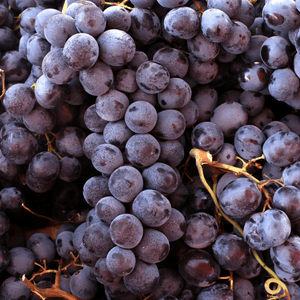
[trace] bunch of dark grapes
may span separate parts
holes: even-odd
[[[107,2],[103,0],[0,0],[0,300],[66,299],[71,300],[220,300],[300,299],[300,27],[300,0],[128,0]]]

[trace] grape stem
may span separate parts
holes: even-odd
[[[135,9],[131,7],[126,5],[126,3],[130,0],[124,0],[121,2],[116,3],[112,2],[106,2],[105,0],[101,0],[101,5],[110,5],[122,7],[130,10],[131,10]]]
[[[202,13],[204,13],[205,9],[196,1],[198,0],[193,0],[193,2],[196,6],[198,10]]]
[[[259,186],[261,182],[246,171],[247,167],[258,160],[265,158],[262,156],[254,159],[250,161],[241,168],[233,167],[235,166],[228,165],[213,161],[211,153],[198,149],[193,149],[189,152],[191,157],[195,158],[196,164],[200,179],[208,191],[212,198],[215,205],[217,214],[223,217],[237,229],[242,236],[244,236],[242,228],[235,222],[224,213],[221,208],[218,202],[215,192],[211,188],[207,182],[204,175],[203,169],[202,165],[208,165],[213,173],[214,181],[216,181],[216,177],[220,174],[220,169],[228,172],[228,171],[232,172],[237,175],[243,175],[255,181]],[[272,278],[268,279],[265,284],[265,288],[268,293],[272,295],[278,294],[282,288],[287,299],[290,300],[290,296],[288,290],[286,286],[279,278],[276,273],[265,264],[258,255],[254,249],[251,249],[254,256],[258,262],[269,274]],[[271,283],[277,283],[277,288],[273,290],[269,287]],[[262,189],[266,192],[268,197],[270,196],[264,187],[265,183],[264,181]],[[282,296],[275,296],[269,299],[280,299]]]
[[[5,86],[5,74],[4,69],[3,71],[0,67],[0,75],[2,79],[2,92],[0,96],[0,99],[3,97],[6,91]]]

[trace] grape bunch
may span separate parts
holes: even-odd
[[[300,0],[128,0],[118,1],[90,0],[0,0],[0,300],[34,300],[52,298],[75,300],[212,300],[216,299],[241,300],[280,299],[295,300],[300,298],[300,78]]]

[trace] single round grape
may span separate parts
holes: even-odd
[[[123,158],[122,153],[119,148],[113,145],[109,144],[102,144],[96,147],[91,157],[91,160],[94,167],[97,171],[107,174],[111,174],[114,170],[121,166],[124,162]]]
[[[85,183],[83,187],[83,196],[85,200],[90,206],[95,207],[98,201],[102,198],[106,196],[110,196],[108,185],[109,178],[105,176],[101,175],[99,176],[94,176],[88,179]]]
[[[280,167],[284,167],[289,165],[297,161],[300,156],[300,139],[298,135],[293,132],[289,131],[281,131],[276,133],[275,133],[266,140],[263,146],[263,154],[265,155],[267,162],[273,165]]]
[[[3,281],[1,285],[0,291],[0,295],[1,299],[5,299],[15,300],[22,299],[26,300],[30,299],[31,293],[31,291],[29,287],[23,282],[21,277],[10,276]]]
[[[37,262],[42,263],[45,261],[50,264],[54,259],[56,255],[56,250],[55,245],[53,241],[50,236],[44,233],[34,233],[28,240],[26,244],[26,247],[32,251],[35,255]]]
[[[202,249],[207,247],[213,243],[216,239],[218,234],[218,226],[216,220],[210,215],[204,212],[200,212],[189,215],[186,221],[186,230],[183,239],[184,241],[189,247],[197,249]]]
[[[127,33],[121,30],[117,29],[110,29],[103,32],[97,39],[99,47],[99,56],[102,61],[107,64],[111,66],[123,66],[132,59],[136,50],[136,46],[132,37]]]
[[[171,78],[173,77],[177,77],[182,78],[187,74],[189,66],[189,63],[187,58],[186,55],[179,50],[168,46],[169,47],[164,47],[160,49],[156,52],[155,53],[153,57],[153,61],[158,63],[162,65],[168,69]]]
[[[291,223],[286,213],[278,209],[274,208],[265,211],[262,215],[258,222],[257,229],[257,233],[259,237],[264,243],[270,247],[278,246],[283,243],[287,240],[291,232]],[[280,231],[277,229],[280,228]]]
[[[92,280],[85,274],[84,269],[83,269],[78,272],[74,272],[70,280],[70,287],[71,293],[79,298],[84,298],[82,299],[90,300],[94,299],[96,295],[99,288],[99,286],[97,282],[93,280]]]
[[[278,121],[273,121],[269,123],[262,128],[262,131],[266,137],[267,138],[268,138],[273,134],[279,131],[291,131],[288,127],[287,125],[282,122]]]
[[[6,90],[3,100],[3,105],[4,107],[12,116],[17,117],[21,117],[26,115],[31,112],[36,102],[35,97],[33,90],[29,87],[22,83],[16,83]]]
[[[109,229],[110,236],[113,242],[118,246],[125,249],[131,249],[137,246],[141,240],[144,232],[143,226],[141,222],[135,215],[125,213],[117,216],[110,224]]]
[[[22,247],[16,247],[9,250],[10,262],[6,269],[7,272],[11,275],[16,277],[20,277],[24,275],[28,275],[32,273],[35,267],[34,263],[36,259],[34,253],[30,250],[28,248]]]
[[[110,175],[109,182],[109,189],[111,193],[115,198],[124,203],[128,203],[132,201],[143,189],[144,183],[143,178],[140,172],[135,168],[131,166],[122,166],[112,171],[114,172]]]
[[[104,94],[109,91],[110,88],[113,82],[113,73],[110,66],[100,60],[98,60],[92,67],[86,70],[83,70],[79,72],[79,80],[82,85],[84,90],[89,94],[95,96],[103,95]]]
[[[80,162],[77,158],[73,157],[65,156],[60,161],[60,170],[58,176],[61,180],[68,182],[72,182],[76,180],[80,177],[82,169],[82,166]]]
[[[102,198],[97,202],[97,203],[95,207],[95,211],[99,219],[103,222],[108,225],[112,222],[114,218],[121,214],[125,214],[126,210],[125,206],[120,201],[115,198],[111,196],[107,196]]]
[[[98,133],[91,133],[84,139],[83,148],[84,153],[87,158],[90,159],[91,159],[92,154],[98,145],[106,143],[105,142],[103,135],[104,134]]]
[[[238,269],[243,266],[247,263],[250,257],[249,250],[250,249],[247,243],[243,241],[243,239],[233,234],[228,233],[218,236],[215,242],[212,247],[214,256],[221,267],[227,270],[234,270]]]
[[[136,81],[139,88],[144,92],[150,94],[156,94],[164,90],[168,86],[170,79],[170,73],[166,67],[158,63],[151,61],[146,61],[139,66],[136,72]]]
[[[117,29],[122,30],[126,32],[130,29],[131,23],[131,19],[130,14],[125,8],[117,6],[108,6],[103,12],[105,16],[106,22],[106,29]]]
[[[213,9],[208,9],[202,14],[201,19],[201,29],[203,33],[204,36],[210,41],[216,43],[220,43],[224,42],[229,39],[230,39],[231,32],[233,28],[233,24],[229,17],[226,13],[221,10],[216,8],[211,8]]]
[[[193,130],[191,135],[191,139],[192,147],[195,148],[210,152],[211,156],[216,154],[222,149],[224,142],[224,135],[220,127],[214,123],[212,122],[203,122],[195,126]]]
[[[45,38],[44,32],[44,28],[47,21],[50,17],[56,14],[60,14],[62,12],[58,10],[53,8],[48,8],[43,10],[38,13],[35,19],[35,30],[38,35],[44,38]]]
[[[241,127],[240,127],[235,134],[234,141],[234,145],[236,150],[240,157],[244,159],[250,160],[260,156],[262,155],[262,146],[265,141],[265,137],[263,133],[260,129],[253,125],[245,125]]]
[[[92,131],[97,133],[101,133],[103,132],[105,127],[109,121],[107,121],[102,118],[97,114],[96,110],[96,106],[97,105],[93,104],[87,108],[84,114],[84,122],[87,128]]]
[[[219,152],[215,155],[213,160],[217,161],[221,163],[234,166],[236,163],[236,157],[237,153],[235,148],[232,144],[228,143],[224,143],[223,146]]]
[[[83,148],[83,143],[86,136],[86,134],[81,128],[72,126],[68,126],[63,128],[57,133],[56,140],[55,139],[56,146],[58,149],[62,154],[71,156],[75,157],[79,157],[84,155]]]
[[[257,209],[261,202],[262,196],[257,184],[253,181],[247,178],[237,178],[237,179],[229,183],[221,193],[219,197],[219,202],[220,206],[225,213],[227,215],[234,218],[242,218],[253,212]]]
[[[158,138],[165,140],[169,140],[178,139],[184,132],[186,128],[186,124],[184,116],[178,111],[173,109],[168,109],[161,111],[157,114],[158,118],[157,117],[157,122],[153,130],[153,134]]]
[[[192,38],[198,33],[199,29],[200,21],[196,11],[189,7],[178,7],[174,8],[167,13],[164,20],[164,27],[167,33],[179,38],[187,40]],[[180,25],[183,23],[187,24],[184,26]]]
[[[154,263],[158,263],[162,261],[166,258],[169,253],[170,249],[170,244],[168,239],[163,233],[159,231],[154,229],[149,228],[144,230],[143,236],[140,242],[133,250],[136,257],[144,262],[151,264]]]
[[[95,64],[98,59],[99,53],[99,47],[95,38],[87,33],[78,33],[73,35],[68,39],[64,45],[62,53],[64,60],[69,67],[76,71],[79,71],[91,68]],[[83,8],[84,12],[87,8]],[[99,9],[101,13],[103,12]]]
[[[56,117],[53,111],[47,109],[37,104],[36,104],[31,111],[31,112],[24,116],[23,117],[23,122],[27,129],[33,133],[41,135],[45,134],[52,130],[54,128],[56,120]]]
[[[130,137],[131,137],[135,134],[128,128],[124,119],[120,119],[122,120],[108,122],[104,128],[103,133],[103,138],[106,143],[114,145],[120,149],[124,149],[126,144]]]
[[[186,222],[184,217],[182,213],[178,210],[172,207],[171,212],[169,219],[161,226],[154,228],[162,232],[168,239],[171,242],[178,240],[183,236],[186,230]]]
[[[181,276],[189,283],[198,287],[207,287],[213,285],[217,281],[220,274],[221,270],[220,266],[207,251],[203,250],[192,249],[187,251],[180,256],[178,263],[178,270]]]
[[[158,17],[153,10],[145,8],[141,8],[137,7],[130,12],[131,24],[129,32],[132,37],[137,40],[143,44],[147,45],[152,43],[156,41],[159,37],[161,32],[161,26],[160,21]]]
[[[171,167],[175,167],[179,165],[182,161],[184,157],[184,148],[183,146],[178,139],[173,139],[175,140],[159,140],[159,142],[161,150],[160,155],[158,159],[159,162],[162,162],[167,164],[171,166]]]
[[[32,158],[38,151],[38,143],[36,139],[26,128],[17,127],[12,129],[3,136],[0,145],[2,153],[10,162],[18,165],[30,162]]]
[[[94,274],[96,277],[97,281],[106,286],[109,286],[114,285],[119,282],[121,281],[122,277],[116,275],[111,273],[108,269],[106,263],[106,259],[105,257],[103,258],[99,258],[94,267]]]
[[[244,239],[247,243],[252,249],[264,251],[270,248],[269,245],[265,244],[261,239],[257,232],[257,227],[259,220],[261,216],[261,213],[255,213],[251,215],[249,219],[245,222],[243,230],[244,232]]]
[[[258,262],[251,252],[250,257],[250,258],[247,263],[247,264],[238,269],[234,271],[237,275],[245,279],[249,279],[257,277],[260,273],[262,269],[261,265]],[[261,252],[257,251],[258,254],[260,258],[263,258]]]
[[[75,20],[75,26],[78,31],[82,33],[86,33],[95,38],[96,38],[105,30],[106,26],[106,18],[104,12],[98,7],[96,7],[92,5],[86,5],[88,6],[83,5],[82,7],[77,10],[74,18]]]
[[[147,167],[155,163],[159,157],[160,153],[160,146],[157,140],[150,134],[136,134],[129,138],[125,146],[125,152],[127,159],[136,167],[141,168]]]
[[[88,226],[85,231],[83,237],[83,243],[86,248],[94,255],[100,258],[106,257],[107,254],[112,247],[113,249],[114,243],[110,234],[110,227],[104,223],[99,220],[99,222],[96,222]]]
[[[131,93],[135,92],[138,88],[135,78],[135,71],[130,69],[122,69],[116,74],[114,84],[117,90],[127,93]]]
[[[233,137],[238,129],[242,126],[247,125],[248,117],[246,109],[240,103],[232,102],[226,102],[216,107],[213,114],[209,120],[214,123],[220,127],[224,133],[224,137]],[[232,116],[235,116],[234,121]]]
[[[94,267],[97,261],[98,261],[98,257],[93,254],[84,246],[83,242],[81,242],[81,243],[78,250],[78,254],[80,258],[80,260],[85,266]]]
[[[96,111],[99,116],[104,120],[109,121],[116,121],[121,120],[124,116],[127,109],[129,105],[129,100],[127,96],[123,93],[119,91],[112,89],[111,89],[103,95],[99,95],[96,99]]]
[[[155,126],[157,121],[157,113],[155,108],[149,103],[145,101],[136,101],[128,106],[127,111],[126,109],[124,120],[125,118],[125,122],[129,129],[135,133],[142,133],[142,134],[150,132]]]

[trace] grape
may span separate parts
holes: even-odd
[[[46,261],[47,264],[51,263],[54,259],[56,255],[56,250],[55,245],[53,241],[50,236],[44,233],[34,233],[28,240],[26,244],[26,247],[33,252],[36,258],[37,262],[42,263],[40,262]]]
[[[99,286],[97,282],[92,280],[88,278],[84,271],[84,269],[83,269],[78,272],[74,272],[70,280],[70,289],[72,294],[80,298],[87,299],[85,300],[90,300],[94,299],[94,298],[97,293]]]
[[[110,236],[113,242],[118,246],[125,249],[131,249],[137,246],[142,239],[144,230],[141,221],[134,215],[125,213],[119,215],[110,223],[109,230]]]
[[[157,227],[163,225],[169,218],[171,214],[171,205],[168,199],[164,195],[159,192],[155,190],[150,189],[146,189],[141,192],[137,195],[133,201],[132,206],[132,210],[134,215],[139,218],[140,221],[145,225],[152,227]]]
[[[13,50],[5,52],[0,61],[0,68],[5,71],[5,78],[7,82],[14,82],[21,83],[27,79],[30,73],[31,65],[23,56],[19,51],[18,51]]]
[[[1,299],[6,300],[6,299],[15,300],[22,299],[26,300],[30,299],[31,291],[27,286],[22,280],[20,277],[10,276],[2,282],[2,284],[0,288],[0,295]]]
[[[140,260],[137,260],[135,269],[128,275],[123,277],[124,283],[128,290],[137,295],[151,293],[156,286],[157,286],[159,279],[159,272],[157,267],[156,264],[147,264]]]
[[[56,107],[59,103],[63,102],[64,98],[65,98],[67,93],[67,89],[65,85],[59,85],[55,84],[48,80],[46,76],[42,75],[36,82],[34,93],[35,93],[36,100],[38,104],[47,109],[52,109]]]
[[[214,60],[210,60],[203,62],[199,59],[194,56],[194,55],[190,54],[188,58],[189,60],[190,65],[188,74],[191,78],[199,84],[207,84],[212,82],[217,75],[219,66],[218,65]]]
[[[62,154],[77,157],[84,155],[83,150],[83,142],[86,136],[85,132],[81,129],[77,127],[72,126],[68,126],[66,127],[61,129],[58,133],[55,142],[58,149]]]
[[[233,291],[231,291],[229,287],[225,284],[221,284],[217,283],[211,287],[208,287],[204,289],[198,294],[197,299],[198,300],[203,300],[207,299],[216,300],[221,298],[225,300],[231,300],[235,299],[232,297],[234,296]]]
[[[55,125],[56,119],[54,112],[43,107],[36,103],[32,110],[27,114],[23,116],[23,122],[27,129],[33,133],[42,135],[47,133],[53,129]]]
[[[245,222],[243,230],[244,232],[244,239],[252,249],[259,250],[266,250],[270,248],[268,244],[264,243],[264,242],[258,234],[257,232],[257,228],[260,217],[261,217],[261,213],[255,213],[251,215],[249,219]]]
[[[199,287],[207,287],[213,285],[217,280],[220,274],[221,269],[219,265],[213,258],[209,253],[204,250],[200,250],[192,249],[194,250],[189,250],[180,256],[178,263],[178,270],[181,276],[189,283]]]
[[[98,133],[102,133],[108,121],[107,121],[103,119],[97,114],[96,110],[96,106],[97,105],[93,104],[87,108],[84,114],[84,122],[87,128],[92,131]]]
[[[285,212],[281,210],[274,208],[275,209],[268,210],[263,213],[261,217],[258,221],[257,228],[257,232],[258,236],[264,243],[270,247],[278,246],[285,242],[288,238],[291,232],[291,224],[289,219]],[[277,229],[277,228],[281,227],[280,232]]]
[[[82,242],[82,239],[85,231],[87,227],[87,222],[83,222],[82,224],[78,225],[74,231],[73,238],[72,242],[75,249],[78,251]]]
[[[207,247],[213,243],[216,239],[218,234],[218,226],[215,218],[204,212],[200,212],[189,215],[186,221],[186,229],[185,233],[183,237],[184,241],[189,247],[197,249],[202,249]]]
[[[262,155],[262,145],[263,145],[265,141],[265,137],[263,133],[260,129],[253,125],[244,125],[239,128],[235,134],[234,141],[234,145],[236,150],[240,157],[244,159],[250,160],[260,156]]]
[[[255,278],[256,277],[260,275],[261,269],[262,268],[261,266],[251,252],[250,257],[250,258],[247,263],[247,264],[236,270],[233,272],[235,273],[241,277],[247,279]],[[257,251],[256,251],[261,259],[263,259],[261,252]]]
[[[159,37],[161,30],[160,20],[156,14],[151,10],[145,8],[141,8],[137,7],[130,12],[131,21],[131,25],[129,31],[130,35],[136,40],[146,45],[155,42]]]
[[[131,23],[131,18],[129,12],[125,9],[121,7],[117,6],[108,6],[103,12],[105,16],[106,22],[106,29],[117,29],[122,30],[126,32],[130,29]]]
[[[175,172],[173,168],[168,165],[164,163],[157,162],[149,167],[143,170],[142,174],[144,182],[144,189],[152,189],[158,191],[164,195],[168,195],[175,191],[178,187],[179,181]]]
[[[94,255],[84,246],[83,242],[82,241],[78,249],[78,254],[80,258],[80,260],[85,266],[94,267],[96,262],[98,261],[98,257]],[[74,239],[74,236],[73,237]]]
[[[133,250],[136,257],[144,262],[151,264],[159,263],[165,259],[169,253],[170,247],[169,241],[165,235],[161,232],[157,230],[148,228],[144,230],[143,236],[140,242]]]
[[[104,14],[100,8],[92,5],[88,5],[86,6],[84,5],[76,11],[75,20],[75,25],[77,30],[82,33],[86,33],[96,38],[97,37],[105,30],[106,24],[106,18]]]
[[[262,61],[260,53],[260,51],[262,44],[268,39],[265,35],[261,35],[257,34],[259,35],[253,35],[250,42],[250,46],[248,49],[248,50],[241,54],[242,59],[247,63],[254,62],[258,62]],[[243,20],[239,20],[242,22],[243,22]]]
[[[237,153],[235,148],[232,144],[228,143],[224,143],[223,146],[219,152],[215,155],[214,156],[214,160],[224,164],[230,165],[234,166],[236,163],[236,157]]]
[[[203,122],[194,127],[191,137],[191,142],[193,147],[196,148],[206,151],[208,151],[213,155],[217,154],[221,149],[223,147],[224,141],[224,135],[220,127],[214,123],[210,122]]]
[[[0,145],[2,153],[11,163],[18,164],[22,164],[30,162],[33,157],[38,151],[38,144],[36,139],[29,131],[24,128],[19,127],[15,127],[5,134],[2,138]]]
[[[149,103],[145,101],[135,101],[135,102],[129,105],[125,113],[125,117],[124,118],[126,125],[129,129],[135,133],[139,133],[144,134],[149,132],[155,127],[157,120],[157,113],[154,107]]]
[[[186,128],[186,124],[184,116],[178,111],[173,109],[167,109],[162,111],[158,112],[157,117],[157,122],[154,128],[153,129],[153,134],[158,138],[165,140],[171,140],[178,139],[184,132]]]
[[[213,254],[220,266],[227,270],[236,270],[247,264],[250,257],[249,251],[249,247],[246,242],[243,241],[243,239],[233,234],[225,233],[225,234],[218,236],[215,242],[212,246]]]
[[[127,249],[123,249],[117,246],[111,249],[108,253],[106,257],[106,264],[109,271],[113,274],[122,277],[130,274],[133,270],[135,268],[136,260],[135,254],[131,250]]]
[[[136,81],[139,88],[144,92],[150,94],[156,94],[164,90],[168,86],[170,79],[170,74],[166,67],[162,65],[155,62],[150,61],[146,61],[139,66],[136,72]]]
[[[134,135],[134,134],[127,126],[125,120],[122,119],[118,121],[113,121],[109,122],[105,121],[107,123],[103,131],[103,138],[106,143],[114,145],[120,149],[124,149],[127,142],[130,137]]]
[[[7,90],[3,99],[3,105],[4,107],[12,116],[17,117],[21,117],[26,115],[31,112],[36,102],[34,93],[32,89],[24,84],[20,83],[18,83],[13,85]]]
[[[89,94],[95,96],[103,95],[104,94],[109,91],[110,88],[113,82],[113,73],[109,65],[106,64],[100,60],[98,60],[92,67],[86,70],[83,70],[79,72],[79,80],[82,85],[83,89]]]
[[[108,184],[109,178],[105,177],[107,176],[99,175],[101,176],[94,176],[89,178],[85,183],[83,187],[83,196],[85,200],[90,206],[95,207],[98,201],[102,198],[110,195],[110,190],[109,192]]]
[[[99,47],[99,56],[102,61],[107,64],[111,66],[123,66],[133,58],[136,48],[133,38],[127,33],[121,30],[117,29],[110,29],[103,32],[97,39]]]
[[[127,96],[123,93],[119,91],[112,89],[111,89],[103,95],[99,95],[96,100],[95,105],[96,103],[96,111],[99,116],[104,120],[109,121],[116,121],[121,120],[124,116],[127,109],[129,105],[129,101]]]
[[[52,8],[48,8],[43,10],[38,13],[35,19],[35,30],[37,34],[43,38],[45,38],[44,32],[44,28],[47,21],[50,17],[56,14],[60,14],[61,13],[59,10]]]
[[[80,177],[82,169],[82,165],[80,164],[79,160],[74,157],[64,156],[60,161],[60,170],[58,176],[61,180],[68,182],[72,182],[76,180]]]
[[[106,263],[106,258],[99,258],[96,263],[94,267],[94,274],[96,277],[97,281],[106,286],[112,286],[119,282],[122,278],[122,277],[112,274],[108,269]]]
[[[99,53],[99,47],[95,38],[89,34],[85,33],[78,33],[73,35],[68,39],[64,45],[62,53],[64,60],[69,67],[76,71],[79,71],[91,68],[95,64],[98,59]],[[83,8],[85,12],[85,10],[87,9]],[[99,9],[101,13],[103,12]]]
[[[159,157],[160,153],[160,146],[157,140],[150,134],[136,134],[129,138],[125,146],[125,153],[128,160],[136,167],[146,167],[150,166],[156,162]]]
[[[24,9],[21,14],[20,17],[20,28],[22,28],[26,33],[33,34],[35,33],[35,19],[38,14],[43,8],[41,7],[27,7],[29,8]]]
[[[188,70],[188,60],[184,53],[175,48],[170,47],[168,46],[169,47],[164,47],[155,52],[155,53],[153,57],[153,61],[158,63],[162,65],[167,68],[170,74],[170,77],[177,77],[182,78],[187,74]]]
[[[106,256],[109,251],[114,245],[113,240],[112,242],[113,237],[111,237],[110,232],[109,226],[99,220],[99,222],[96,222],[87,227],[84,233],[83,238],[83,243],[86,248],[94,255],[100,258],[106,257]]]
[[[262,197],[261,193],[258,188],[257,184],[251,180],[247,178],[238,178],[227,185],[221,193],[219,197],[219,202],[220,206],[227,216],[238,218],[242,218],[253,212],[257,209],[260,204]]]
[[[179,165],[183,159],[184,157],[184,148],[183,146],[178,139],[173,139],[175,140],[159,140],[159,144],[161,149],[160,155],[158,159],[159,162],[162,162],[167,164],[171,166],[171,167],[175,167]]]
[[[168,85],[164,90],[159,93],[158,94],[158,102],[160,106],[164,109],[176,109],[184,107],[188,102],[191,99],[192,93],[190,86],[182,79],[180,78],[171,78]]]
[[[204,36],[210,41],[216,43],[221,43],[227,41],[231,34],[234,25],[227,14],[221,10],[216,8],[210,8],[212,9],[204,10],[206,11],[202,14],[201,21],[201,29]]]
[[[10,261],[9,264],[6,269],[6,270],[9,274],[13,276],[18,277],[22,276],[23,274],[28,275],[33,272],[35,266],[34,263],[36,259],[34,253],[30,250],[28,248],[22,247],[15,247],[9,250]]]
[[[115,198],[111,196],[107,196],[102,198],[97,202],[97,203],[95,207],[95,212],[100,220],[109,226],[111,222],[112,222],[114,218],[121,214],[124,214],[126,211],[125,206],[120,201]]]
[[[49,17],[44,26],[44,33],[45,37],[50,44],[54,46],[62,48],[69,37],[70,37],[74,34],[78,33],[78,32],[75,26],[75,20],[71,17],[65,14],[59,14],[59,13],[53,15]]]
[[[117,90],[127,93],[132,93],[136,91],[138,87],[135,78],[135,71],[130,69],[122,69],[117,74],[116,73],[114,85],[115,84]]]
[[[114,170],[123,165],[123,157],[121,152],[120,149],[113,145],[109,144],[100,144],[100,145],[96,147],[91,157],[91,160],[94,167],[97,171],[107,174],[111,174]]]
[[[300,139],[298,135],[290,131],[281,131],[276,133],[275,133],[266,140],[263,146],[263,153],[266,157],[267,162],[274,165],[281,167],[287,166],[296,161],[300,156],[299,148],[300,146]]]

